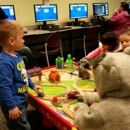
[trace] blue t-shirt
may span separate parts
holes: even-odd
[[[21,57],[17,52],[17,57],[12,56],[8,54],[3,51],[2,51],[0,55],[0,103],[6,105],[10,110],[16,107],[16,106],[25,102],[27,98],[28,86],[33,89],[35,85],[31,80],[29,76],[28,76],[26,72],[25,65],[22,58]]]

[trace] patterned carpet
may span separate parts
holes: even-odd
[[[0,130],[8,130],[8,128],[7,128],[5,120],[1,111],[1,108],[0,110]]]

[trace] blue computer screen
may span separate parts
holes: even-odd
[[[57,13],[58,15],[57,10],[57,5],[34,5],[35,20],[36,22],[49,21],[57,20],[58,18],[58,17]]]
[[[88,16],[88,5],[86,4],[69,4],[69,7],[70,19],[77,18],[87,18]]]
[[[8,17],[7,19],[10,20],[16,20],[15,15],[14,5],[0,5],[0,6],[5,13]]]
[[[107,16],[109,13],[108,7],[108,3],[93,3],[93,12],[94,16]]]

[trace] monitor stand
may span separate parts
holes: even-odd
[[[44,21],[42,26],[41,24],[38,28],[41,30],[47,30],[55,28],[55,29],[59,29],[59,25],[50,24],[46,24],[46,21]]]
[[[78,17],[77,19],[76,17],[75,22],[73,22],[73,25],[76,26],[80,26],[86,21],[78,21]]]
[[[96,16],[94,19],[93,24],[98,25],[96,24],[101,25],[104,23],[105,19],[104,17],[100,16]]]
[[[52,28],[53,28],[54,24],[48,24],[46,23],[48,22],[44,21],[42,27],[41,25],[41,30],[48,30]]]

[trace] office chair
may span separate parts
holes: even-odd
[[[94,27],[90,27],[86,32],[83,37],[83,41],[84,53],[86,57],[86,49],[88,54],[88,45],[91,44],[95,44],[93,43],[97,44],[99,42],[100,38],[99,29],[101,28],[98,26],[92,26]],[[86,46],[87,46],[87,47],[86,48]]]
[[[73,55],[74,58],[74,43],[77,43],[75,42],[80,43],[78,42],[82,43],[81,42],[83,43],[83,47],[85,56],[86,56],[86,53],[88,53],[88,45],[91,44],[97,44],[100,39],[99,30],[100,27],[98,26],[93,26],[88,29],[87,30],[83,35],[82,33],[83,37],[84,38],[80,38],[73,40],[72,47],[73,45],[73,53],[72,51]],[[87,49],[87,52],[86,51]]]
[[[43,53],[46,55],[47,65],[50,66],[48,55],[49,53],[53,53],[59,51],[60,49],[61,57],[63,57],[62,45],[61,40],[61,36],[60,32],[56,31],[58,32],[54,32],[47,37],[46,42],[44,45],[45,46],[43,46],[39,49],[34,51],[34,52]]]
[[[100,35],[102,35],[106,33],[107,32],[115,30],[114,29],[114,27],[110,19],[108,19],[101,25],[100,30]]]

